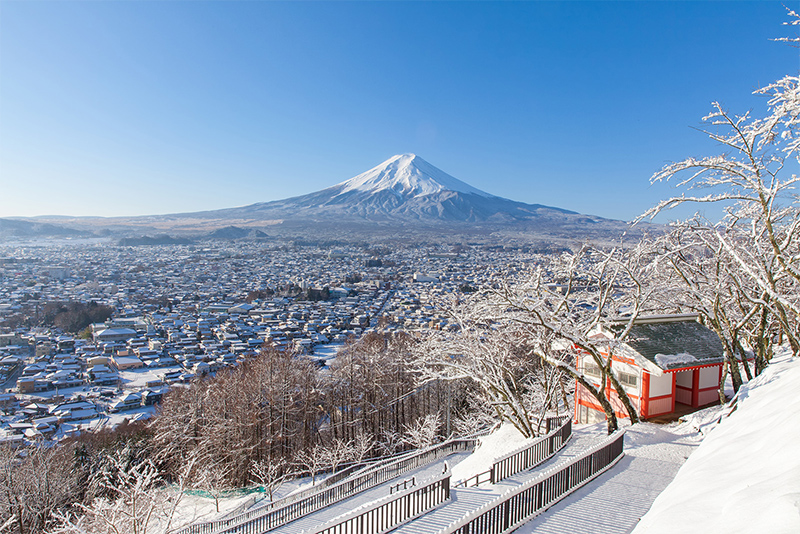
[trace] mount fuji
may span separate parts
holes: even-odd
[[[212,238],[246,238],[254,232],[258,235],[315,236],[369,236],[387,239],[403,236],[413,240],[427,232],[436,239],[459,235],[486,236],[496,239],[503,235],[515,240],[535,240],[616,239],[624,232],[633,232],[626,223],[548,206],[514,201],[487,193],[455,178],[412,153],[394,156],[363,173],[320,191],[282,200],[257,203],[241,207],[199,212],[135,217],[103,218],[36,218],[31,223],[49,223],[88,234],[122,236],[171,233],[182,236],[206,235]],[[5,234],[0,220],[0,239]]]
[[[584,221],[604,221],[604,219],[582,215],[564,209],[535,204],[522,203],[489,194],[453,177],[413,153],[394,156],[365,172],[321,191],[283,200],[249,205],[243,207],[190,214],[201,217],[227,217],[241,219],[277,220],[289,222],[300,220],[308,221],[367,222],[386,224],[423,224],[428,225],[455,224],[511,224],[524,221],[537,221],[543,223],[573,222],[576,217]]]

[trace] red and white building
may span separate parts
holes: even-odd
[[[642,420],[679,411],[684,412],[717,402],[719,386],[722,377],[723,353],[722,343],[714,331],[699,323],[695,314],[642,317],[636,320],[624,342],[618,343],[611,342],[625,325],[621,324],[600,331],[597,335],[609,339],[612,359],[611,369],[625,390]],[[575,399],[575,420],[580,423],[591,423],[605,420],[604,410],[586,388],[577,383]],[[578,356],[577,367],[593,385],[600,387],[601,372],[589,354]],[[628,417],[627,413],[608,379],[604,386],[606,394],[615,410],[617,417]]]

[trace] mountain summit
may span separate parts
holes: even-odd
[[[332,189],[340,188],[342,194],[352,191],[366,192],[374,194],[385,190],[394,192],[403,197],[421,196],[449,191],[468,194],[473,194],[489,198],[493,196],[453,177],[437,168],[414,154],[405,154],[394,156],[377,166],[355,177],[336,185]]]

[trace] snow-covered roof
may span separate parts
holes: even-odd
[[[696,321],[693,316],[682,316],[681,318],[673,317],[666,317],[661,320],[644,320],[633,325],[624,343],[629,348],[664,371],[670,371],[714,364],[723,363],[723,346],[717,334],[712,330]]]

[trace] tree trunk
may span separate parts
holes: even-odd
[[[631,420],[631,424],[635,424],[641,421],[636,410],[633,406],[627,393],[612,373],[609,373],[609,378],[620,400],[623,404]]]
[[[618,429],[618,422],[613,407],[610,402],[603,393],[604,388],[596,389],[584,378],[579,374],[568,369],[569,374],[573,376],[583,387],[587,389],[600,404],[603,409],[606,416],[608,434],[612,433]]]
[[[725,383],[727,378],[728,370],[727,365],[723,365],[722,367],[723,371],[719,387],[719,394],[720,402],[723,406],[727,402],[727,398],[725,394]]]

